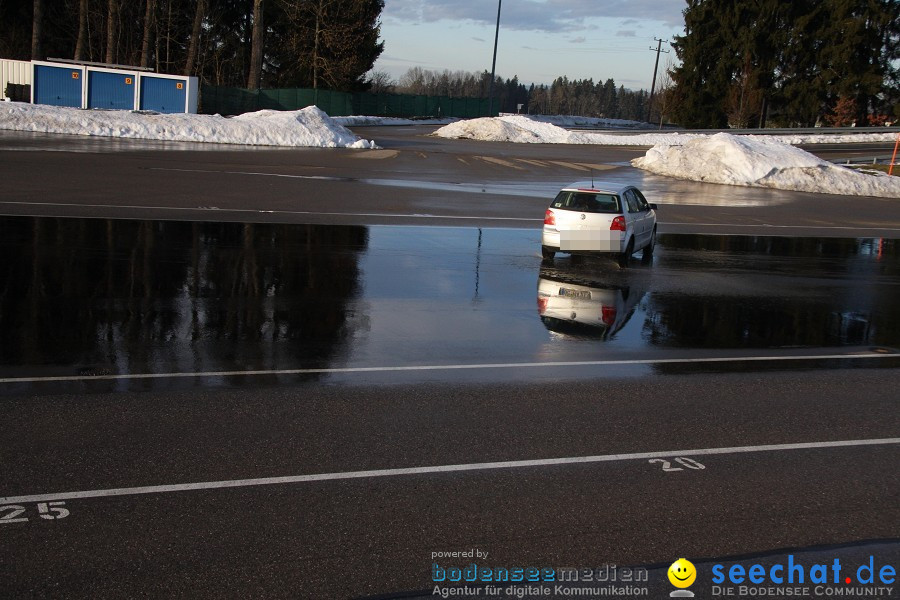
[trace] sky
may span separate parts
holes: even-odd
[[[558,77],[604,81],[610,78],[630,89],[650,89],[655,59],[656,39],[670,40],[684,31],[682,11],[686,0],[505,0],[501,8],[496,74],[506,79],[516,76],[525,84],[548,84]],[[412,66],[435,71],[490,71],[497,15],[498,2],[493,0],[385,0],[380,36],[386,47],[373,68],[398,79]],[[660,74],[675,55],[670,46],[663,42],[662,48],[671,52],[660,56]]]

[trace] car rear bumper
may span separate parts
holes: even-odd
[[[610,254],[617,254],[624,251],[626,239],[624,235],[617,231],[578,230],[562,233],[558,230],[545,227],[542,233],[542,245],[555,250],[563,252]]]

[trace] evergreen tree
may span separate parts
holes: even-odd
[[[897,96],[898,78],[897,60],[900,56],[900,3],[895,0],[794,0],[788,3],[777,0],[686,0],[684,36],[677,36],[673,45],[683,64],[671,71],[680,101],[676,117],[683,125],[697,127],[725,127],[729,115],[741,115],[738,121],[745,121],[752,112],[758,116],[758,122],[762,127],[769,113],[776,113],[783,124],[812,125],[831,112],[841,96],[852,99],[857,109],[857,124],[867,123],[869,113],[887,110]],[[755,107],[746,104],[747,98],[760,105]]]
[[[604,103],[601,110],[604,115],[609,118],[617,118],[619,115],[619,99],[614,80],[611,78],[606,80],[604,87]]]
[[[841,97],[853,100],[857,108],[856,121],[858,125],[866,124],[870,110],[874,107],[878,96],[883,90],[892,69],[891,60],[897,58],[896,48],[891,52],[892,39],[894,46],[900,29],[900,4],[894,0],[829,0],[830,15],[823,36],[829,42],[823,45],[821,55],[822,67],[828,74],[827,80],[829,92],[828,105],[830,109],[835,107]]]
[[[726,2],[722,0],[686,0],[688,6],[683,13],[685,18],[685,36],[676,36],[672,45],[682,64],[673,71],[672,76],[681,93],[682,100],[675,118],[686,127],[719,128],[727,125],[724,103],[731,82],[734,69],[735,43],[732,31],[726,28],[735,20],[727,15],[729,8],[734,9],[733,4],[740,4],[741,0]]]

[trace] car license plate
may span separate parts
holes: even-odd
[[[559,288],[559,295],[569,298],[580,299],[591,299],[591,292],[584,290],[577,290],[566,288]]]
[[[608,252],[619,251],[621,248],[621,232],[592,229],[566,230],[560,229],[560,250],[564,252],[571,251],[593,251]]]

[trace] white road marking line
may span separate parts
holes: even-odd
[[[121,496],[274,485],[370,478],[507,469],[643,460],[676,456],[701,456],[800,450],[900,444],[900,438],[872,439],[730,447],[574,457],[416,467],[314,474],[304,475],[163,485],[78,491],[20,496],[0,497],[0,505]]]
[[[791,225],[757,224],[723,223],[701,223],[679,222],[668,222],[658,221],[658,225],[692,227],[690,226],[705,227],[734,227],[747,228],[770,229],[799,229],[822,230],[842,230],[865,231],[900,231],[900,228],[890,227],[867,227],[845,226],[826,226],[795,224]]]
[[[410,365],[362,367],[293,369],[154,373],[117,374],[90,376],[9,377],[0,379],[0,383],[25,383],[118,380],[136,380],[176,378],[321,374],[340,374],[394,372],[527,368],[602,366],[721,363],[734,362],[795,361],[842,359],[850,360],[883,358],[900,358],[900,353],[871,353],[808,355],[787,355],[685,358],[653,359],[637,359],[582,361],[462,364],[438,365]]]
[[[382,213],[359,213],[337,212],[269,210],[221,208],[158,206],[151,206],[74,203],[6,201],[0,201],[0,205],[25,205],[82,208],[104,208],[138,210],[177,211],[193,211],[209,213],[236,213],[333,216],[426,219],[464,220],[541,222],[542,219],[532,218],[444,215],[422,214]],[[48,215],[7,215],[16,216],[49,217]]]
[[[157,211],[190,211],[212,213],[218,212],[227,213],[309,215],[355,217],[462,220],[467,221],[501,221],[542,222],[543,218],[507,217],[388,213],[363,213],[271,210],[166,206],[148,206],[113,204],[67,203],[48,202],[6,201],[0,200],[0,205],[12,205],[23,206],[27,205],[78,208],[102,208]],[[659,225],[679,227],[724,227],[750,229],[792,229],[866,231],[879,232],[883,231],[900,232],[900,228],[888,227],[821,226],[797,224],[793,225],[744,224],[736,223],[692,223],[659,221]],[[12,216],[52,217],[48,215],[28,214],[30,215],[7,215]]]
[[[352,178],[346,177],[323,176],[303,175],[274,173],[258,172],[230,171],[199,169],[189,169],[169,168],[151,167],[147,170],[156,171],[167,171],[197,173],[220,174],[251,175],[252,176],[264,176],[288,178],[333,181],[352,181]]]

